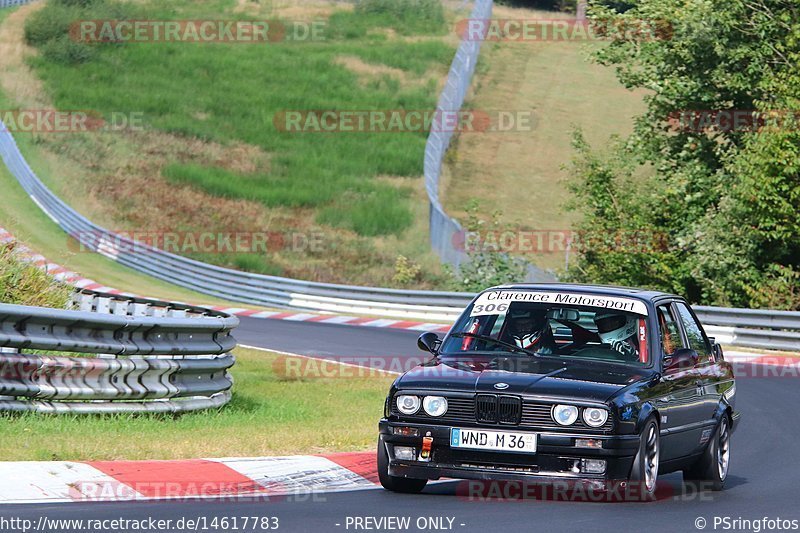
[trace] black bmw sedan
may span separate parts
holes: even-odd
[[[659,473],[683,471],[685,479],[703,483],[711,490],[721,490],[729,471],[731,435],[740,419],[735,407],[736,388],[731,365],[724,360],[721,347],[706,335],[690,306],[680,296],[631,288],[558,284],[496,286],[478,294],[442,340],[433,333],[422,334],[417,344],[434,356],[426,363],[402,375],[392,385],[381,422],[377,454],[380,481],[386,489],[399,492],[420,492],[429,480],[443,477],[482,480],[563,481],[607,486],[611,483],[653,495]]]

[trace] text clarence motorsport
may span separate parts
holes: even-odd
[[[497,300],[510,301],[547,302],[574,305],[580,305],[607,308],[612,308],[627,311],[634,311],[634,302],[630,301],[622,301],[618,299],[610,299],[592,296],[560,293],[553,293],[526,291],[498,291],[486,293],[485,298],[488,302]]]

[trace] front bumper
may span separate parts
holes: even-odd
[[[638,435],[591,435],[532,431],[538,434],[537,452],[533,454],[456,449],[449,446],[451,428],[460,426],[421,424],[417,423],[393,422],[383,419],[379,426],[382,443],[386,446],[389,459],[389,474],[393,476],[422,479],[438,479],[442,477],[481,480],[511,480],[545,482],[579,480],[603,482],[627,480],[640,443]],[[420,449],[423,436],[430,434],[433,439],[430,460],[400,460],[395,457],[394,446],[410,446]],[[604,459],[608,463],[603,474],[592,474],[575,471],[576,463],[582,459]],[[575,438],[602,440],[602,448],[579,448],[575,446]],[[418,428],[420,437],[393,435],[393,427],[405,427]],[[530,431],[510,427],[504,429],[510,431]],[[483,428],[494,430],[499,428]]]

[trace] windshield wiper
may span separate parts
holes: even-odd
[[[457,332],[450,335],[451,337],[458,338],[472,338],[478,340],[487,341],[504,347],[514,352],[526,354],[532,356],[538,357],[541,356],[537,352],[520,347],[515,345],[495,338],[490,336],[466,332]]]

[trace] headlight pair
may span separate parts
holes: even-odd
[[[412,415],[418,412],[421,406],[426,413],[431,416],[436,417],[442,416],[446,413],[448,406],[446,398],[439,396],[425,396],[421,401],[419,396],[411,395],[401,395],[397,397],[397,407],[400,412],[407,415]]]
[[[552,416],[555,422],[563,426],[569,426],[573,424],[577,421],[579,414],[579,410],[576,406],[559,404],[554,406],[552,412]],[[606,409],[589,407],[583,409],[582,417],[584,422],[589,426],[594,428],[602,426],[608,420],[608,412]]]

